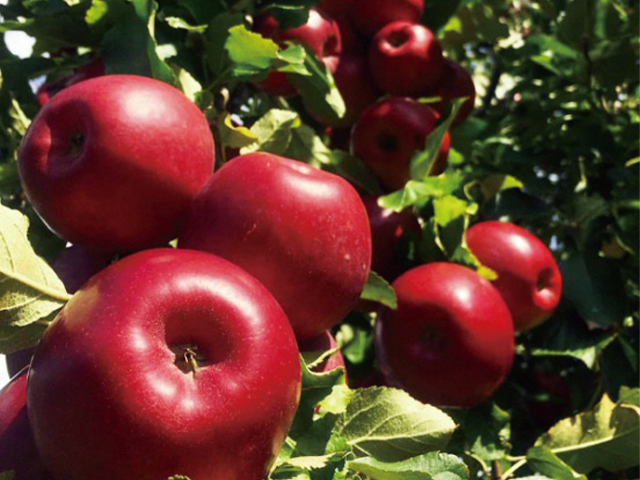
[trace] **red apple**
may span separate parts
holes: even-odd
[[[373,171],[387,190],[401,189],[410,178],[410,165],[412,154],[424,148],[426,137],[435,129],[439,115],[435,110],[412,99],[399,97],[391,97],[373,104],[364,110],[353,128],[351,140],[351,151]],[[441,144],[440,153],[430,172],[432,176],[442,172],[446,165],[450,142],[448,133],[446,133]]]
[[[401,273],[400,266],[395,260],[394,252],[403,234],[408,231],[416,235],[421,235],[421,228],[414,215],[407,211],[400,213],[378,206],[378,198],[373,196],[365,196],[363,200],[368,215],[372,240],[372,260],[371,269],[385,278],[391,280]]]
[[[499,276],[493,282],[510,310],[516,331],[528,330],[540,324],[549,318],[559,303],[562,292],[562,277],[552,254],[544,243],[534,235],[521,227],[507,222],[485,221],[472,226],[466,233],[466,241],[470,249],[482,264],[495,271]]]
[[[335,72],[338,65],[338,60],[341,50],[341,43],[340,32],[336,22],[325,13],[313,7],[309,12],[309,17],[307,23],[299,27],[283,30],[279,29],[276,19],[268,13],[264,13],[256,17],[254,21],[254,30],[264,37],[273,39],[277,43],[281,44],[287,41],[292,41],[308,45],[318,58],[322,60],[331,73]],[[297,92],[287,79],[285,72],[271,72],[267,78],[258,85],[266,91],[275,95],[290,96],[297,95]]]
[[[318,3],[317,8],[327,13],[333,18],[339,14],[343,14],[349,12],[351,6],[354,2],[354,0],[323,0]]]
[[[110,480],[116,478],[156,480],[179,474],[200,480],[260,480],[267,472],[285,438],[297,407],[300,391],[299,355],[293,332],[280,306],[257,280],[235,265],[207,253],[170,249],[154,249],[128,256],[96,275],[74,295],[44,334],[31,364],[27,392],[27,403],[36,445],[47,468],[57,478],[68,480]]]
[[[440,80],[444,65],[441,45],[431,30],[419,24],[401,21],[392,23],[381,29],[375,36],[369,50],[369,63],[374,82],[382,90],[392,95],[418,96],[436,85]]]
[[[341,52],[361,56],[365,56],[368,51],[371,39],[360,34],[354,27],[352,18],[348,12],[344,13],[340,13],[330,14],[337,24],[340,32],[341,40]]]
[[[318,336],[297,343],[301,353],[325,352],[327,351],[337,349],[337,342],[329,330],[327,330]],[[344,358],[339,349],[335,353],[325,360],[319,365],[313,368],[312,371],[319,373],[327,372],[340,367],[346,369]]]
[[[398,278],[392,285],[397,295],[398,307],[396,311],[385,308],[381,310],[375,329],[376,354],[382,372],[388,384],[405,390],[420,401],[443,406],[472,406],[490,397],[504,380],[510,369],[514,354],[514,329],[508,310],[496,289],[486,280],[468,268],[452,263],[431,263],[410,270]]]
[[[365,35],[372,37],[381,29],[390,23],[398,21],[418,22],[424,10],[424,0],[354,0],[350,9],[350,13],[354,23],[358,30]]]
[[[90,277],[107,267],[111,260],[111,256],[86,250],[82,247],[78,246],[69,246],[62,251],[52,263],[52,267],[62,281],[67,291],[72,294],[76,292]],[[7,369],[10,377],[12,377],[29,364],[33,355],[35,348],[29,348],[6,355],[6,359]]]
[[[21,144],[18,155],[19,173],[27,196],[36,211],[53,231],[71,243],[107,253],[132,251],[165,243],[175,237],[183,214],[212,172],[214,159],[214,143],[207,121],[201,111],[177,89],[162,82],[148,78],[128,75],[113,75],[90,79],[64,89],[45,105],[33,121]]]
[[[254,153],[237,157],[222,167],[205,186],[190,211],[179,239],[179,247],[206,251],[227,259],[245,269],[263,283],[280,303],[288,317],[299,341],[319,335],[342,319],[357,303],[367,278],[371,259],[371,241],[365,208],[355,189],[339,176],[319,170],[303,163],[267,153]]]
[[[27,369],[25,368],[10,381],[0,392],[0,472],[14,471],[16,480],[53,480],[44,467],[37,452],[31,429],[27,411],[26,400]]]
[[[430,105],[438,111],[442,111],[447,103],[458,98],[468,97],[468,99],[464,102],[451,126],[459,126],[470,115],[473,110],[475,101],[476,93],[473,81],[468,71],[458,63],[445,57],[444,62],[444,68],[440,80],[433,90],[425,93],[424,96],[437,96],[441,98],[441,101]]]
[[[346,108],[345,116],[337,122],[333,125],[340,127],[350,127],[359,117],[362,111],[377,100],[381,94],[371,81],[371,77],[366,59],[360,56],[343,53],[340,57],[339,63],[336,71],[334,77],[336,85],[344,100]],[[330,122],[319,120],[326,124]]]

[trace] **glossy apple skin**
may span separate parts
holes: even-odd
[[[16,480],[54,480],[46,471],[37,452],[29,421],[26,402],[27,369],[23,368],[0,392],[0,472],[12,470],[16,473]]]
[[[403,234],[408,231],[417,236],[421,236],[421,228],[415,216],[408,211],[399,213],[387,208],[379,207],[378,202],[378,197],[372,196],[364,196],[363,201],[368,215],[372,240],[372,262],[371,269],[388,280],[394,280],[401,272],[400,267],[394,259],[394,252]]]
[[[297,343],[301,353],[308,352],[323,352],[337,348],[337,342],[329,330],[327,330],[318,336]],[[322,373],[330,371],[340,367],[346,370],[344,358],[340,350],[338,350],[332,355],[319,365],[311,369],[317,373]]]
[[[363,111],[360,117],[353,127],[351,139],[351,152],[365,163],[380,180],[384,188],[390,191],[400,189],[410,178],[410,164],[413,153],[424,148],[426,137],[435,129],[439,115],[435,110],[410,98],[398,97],[389,97],[371,105]],[[440,153],[433,166],[430,175],[436,175],[442,172],[446,166],[450,142],[448,131],[443,138],[440,149]]]
[[[73,294],[92,276],[108,266],[112,256],[87,250],[79,246],[69,246],[60,252],[51,265],[53,269],[62,281],[68,293]],[[6,359],[7,369],[10,377],[12,377],[29,364],[36,347],[22,350],[6,355]]]
[[[214,169],[214,139],[202,112],[176,88],[150,78],[127,75],[111,75],[91,79],[72,85],[59,93],[45,105],[33,121],[22,142],[18,154],[18,169],[26,195],[36,211],[50,228],[65,240],[92,250],[108,253],[127,252],[163,244],[176,237],[181,217]]]
[[[36,443],[45,465],[55,477],[70,480],[104,480],[116,478],[156,480],[179,474],[202,480],[261,480],[280,449],[296,411],[300,392],[300,365],[296,341],[285,314],[267,290],[248,273],[224,260],[205,253],[171,249],[151,249],[126,257],[93,277],[72,297],[42,338],[31,365],[26,398]],[[198,352],[199,367],[195,373],[177,365],[186,353],[185,344]]]
[[[439,96],[442,100],[430,105],[441,113],[447,103],[458,98],[468,97],[468,99],[464,102],[452,124],[453,127],[458,126],[472,113],[475,104],[476,92],[472,78],[468,71],[458,63],[450,59],[444,58],[444,66],[440,80],[433,90],[425,93],[425,96]]]
[[[362,34],[372,37],[380,30],[390,23],[398,21],[405,21],[415,23],[419,21],[424,9],[424,0],[354,0],[349,11],[356,27]]]
[[[441,46],[434,34],[427,28],[419,24],[407,22],[394,22],[381,29],[375,36],[370,47],[368,57],[373,79],[377,86],[383,91],[392,95],[419,96],[439,82],[444,66],[444,59]]]
[[[346,107],[346,112],[343,118],[333,123],[334,126],[346,128],[352,126],[359,117],[363,110],[373,103],[380,97],[381,93],[372,82],[368,64],[365,58],[361,56],[346,53],[342,53],[340,57],[339,63],[334,75],[336,86],[340,92]],[[330,122],[319,120],[326,125]]]
[[[303,163],[267,153],[254,153],[240,156],[223,166],[211,179],[194,202],[179,238],[179,247],[205,251],[223,257],[247,270],[267,287],[282,306],[289,319],[299,341],[319,335],[340,321],[357,303],[367,278],[371,260],[371,240],[365,208],[355,189],[339,176],[319,170]]]
[[[340,31],[337,23],[321,10],[312,7],[309,12],[309,17],[307,23],[295,28],[282,30],[278,28],[278,23],[272,15],[265,13],[256,17],[254,21],[254,31],[267,38],[273,39],[277,43],[282,45],[286,40],[308,45],[318,58],[322,60],[331,73],[335,72],[338,65],[338,61],[341,50],[341,42]],[[265,80],[257,85],[261,88],[274,95],[289,96],[296,96],[297,92],[287,79],[286,73],[280,72],[271,72]]]
[[[474,225],[466,231],[466,241],[470,249],[482,264],[492,269],[499,275],[493,283],[510,309],[516,331],[528,330],[540,324],[549,318],[559,304],[562,292],[562,278],[552,253],[540,239],[523,228],[508,222],[486,221]]]
[[[405,390],[420,401],[437,405],[465,407],[475,405],[490,397],[504,380],[512,365],[514,353],[514,331],[509,312],[496,289],[486,280],[467,268],[456,264],[436,262],[411,269],[391,284],[397,293],[398,310],[382,309],[375,327],[375,339],[376,353],[380,368],[388,384]]]

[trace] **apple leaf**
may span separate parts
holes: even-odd
[[[371,456],[381,461],[390,462],[402,461],[408,458],[444,448],[448,442],[456,426],[452,419],[445,413],[433,406],[421,403],[402,390],[382,387],[355,390],[343,418],[337,427],[340,434],[351,445],[358,456]]]
[[[640,460],[638,456],[640,432],[640,406],[621,402],[614,403],[606,393],[600,402],[594,409],[560,421],[536,441],[534,447],[547,447],[563,461],[579,473],[588,473],[595,468],[600,467],[610,471],[618,471],[638,465]]]
[[[17,330],[46,320],[51,315],[62,307],[70,297],[66,291],[62,282],[44,260],[35,254],[27,237],[28,219],[19,212],[0,205],[0,342],[3,354],[15,349],[9,339],[17,336],[22,339],[19,346],[25,346],[25,333],[19,334]],[[35,327],[30,327],[28,336],[31,344],[35,344],[39,337],[32,338],[31,332],[40,331]]]
[[[417,180],[422,179],[428,176],[440,152],[440,146],[445,135],[451,125],[462,105],[468,98],[455,99],[452,103],[452,107],[448,116],[427,136],[423,150],[417,152],[412,156],[410,166],[411,178]]]
[[[304,60],[304,64],[310,75],[301,75],[298,73],[291,73],[287,75],[288,79],[296,88],[300,92],[303,103],[308,112],[317,117],[325,119],[327,122],[332,123],[343,117],[346,111],[346,106],[331,74],[323,63],[308,46],[304,46],[306,53]]]
[[[421,180],[410,180],[403,189],[397,191],[384,196],[380,198],[379,203],[383,208],[389,208],[397,212],[400,212],[409,207],[415,205],[422,205],[434,199],[453,194],[457,190],[463,187],[464,183],[464,179],[460,173],[456,172],[447,172],[435,177],[428,177]]]
[[[554,479],[561,480],[587,480],[587,477],[574,471],[570,466],[565,463],[547,447],[542,446],[529,449],[526,456],[528,465],[535,471]]]
[[[256,134],[246,127],[242,126],[234,126],[229,113],[227,111],[218,121],[219,140],[224,146],[232,148],[242,148],[252,144],[259,140]]]
[[[626,386],[622,386],[620,390],[619,395],[619,402],[622,403],[633,405],[640,407],[640,388],[631,388]]]
[[[104,36],[102,42],[102,54],[105,60],[105,67],[108,74],[134,74],[150,76],[173,85],[178,85],[177,78],[173,71],[160,56],[158,50],[158,45],[155,38],[155,18],[157,10],[157,3],[151,0],[131,0],[131,6],[127,5],[118,21]]]
[[[292,140],[292,131],[300,126],[301,122],[298,113],[289,110],[271,109],[269,112],[255,122],[249,131],[257,138],[257,141],[241,149],[242,154],[258,151],[283,155]]]
[[[368,277],[363,291],[361,295],[361,299],[375,301],[384,305],[394,310],[397,309],[397,300],[395,292],[389,283],[382,277],[371,270]]]
[[[309,75],[306,65],[306,53],[300,45],[291,45],[283,50],[272,40],[250,31],[243,25],[237,25],[229,28],[229,34],[224,44],[226,50],[232,63],[231,68],[227,73],[231,79],[256,80],[263,80],[269,71],[276,70],[295,73],[301,76]]]
[[[398,462],[383,462],[371,457],[360,458],[348,462],[347,466],[354,471],[364,475],[373,480],[469,480],[469,469],[460,458],[454,455],[436,452],[431,452],[426,454],[414,457]]]

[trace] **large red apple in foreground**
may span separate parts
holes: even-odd
[[[296,411],[300,390],[299,354],[293,332],[280,306],[257,280],[235,265],[206,253],[171,249],[147,250],[124,258],[95,276],[75,294],[47,330],[31,363],[27,392],[29,414],[37,446],[46,467],[57,478],[68,480],[109,480],[116,479],[156,480],[179,474],[198,480],[261,480],[281,447]]]
[[[275,18],[267,12],[258,16],[254,19],[254,30],[264,37],[273,39],[276,43],[283,44],[286,40],[308,45],[318,58],[323,61],[330,73],[334,73],[338,65],[338,59],[341,52],[341,42],[340,31],[337,23],[321,10],[312,7],[309,11],[309,16],[307,22],[299,27],[288,29],[280,29]],[[263,89],[273,95],[292,96],[297,94],[296,89],[292,86],[283,72],[271,72],[265,80],[258,85]]]
[[[163,244],[175,237],[182,216],[213,170],[214,142],[206,119],[198,108],[176,88],[151,78],[126,75],[114,75],[95,78],[72,85],[59,93],[45,105],[33,121],[21,144],[18,156],[19,173],[27,196],[36,211],[53,231],[71,243],[110,253],[131,251]]]
[[[395,22],[386,26],[375,35],[369,50],[369,64],[374,81],[380,89],[392,95],[398,95],[419,96],[439,82],[443,70],[444,62],[441,45],[431,30],[419,24],[407,22]]]
[[[352,129],[351,148],[353,154],[369,166],[387,190],[401,189],[410,178],[410,166],[412,155],[417,151],[424,149],[426,137],[435,129],[439,115],[435,110],[410,98],[391,97],[373,104],[364,110]],[[430,171],[431,176],[442,172],[446,165],[450,143],[448,131],[443,138],[440,148],[440,152]]]
[[[0,392],[0,472],[13,470],[16,475],[14,480],[52,480],[52,478],[46,471],[37,452],[30,426],[27,410],[26,399],[27,369],[25,368],[10,381]]]
[[[183,233],[179,236],[179,247],[206,251],[225,258],[247,270],[268,288],[285,310],[299,341],[319,335],[342,319],[357,303],[367,278],[371,259],[371,241],[366,211],[357,191],[340,176],[319,170],[303,163],[267,153],[255,153],[237,157],[222,167],[205,186],[190,210]]]
[[[398,309],[394,311],[385,308],[380,313],[375,330],[376,355],[387,384],[406,390],[417,399],[427,403],[446,406],[472,406],[490,397],[509,373],[514,354],[514,331],[509,312],[498,292],[489,282],[466,267],[449,263],[432,263],[415,268],[400,276],[392,285],[397,295]]]
[[[529,330],[549,318],[559,303],[562,291],[562,278],[554,257],[545,244],[537,237],[521,227],[507,222],[485,221],[472,226],[466,233],[466,241],[470,249],[480,262],[497,273],[499,277],[492,282],[499,291],[510,310],[516,331]]]

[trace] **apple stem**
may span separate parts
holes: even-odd
[[[187,347],[184,352],[183,357],[186,364],[190,370],[195,376],[199,368],[197,361],[197,355],[195,351],[191,348]]]

